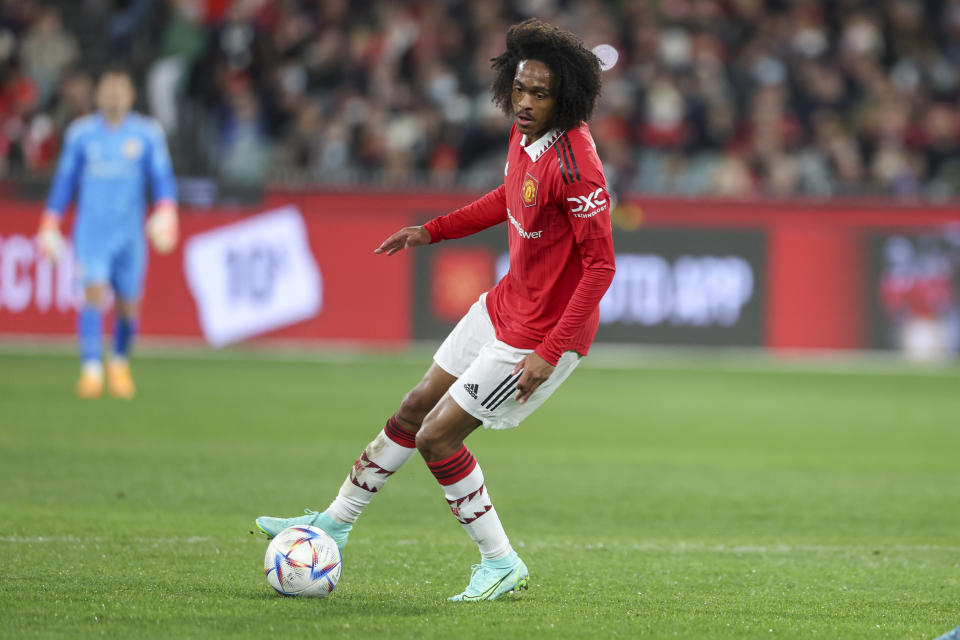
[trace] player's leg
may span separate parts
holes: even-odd
[[[345,545],[347,536],[357,518],[390,476],[400,468],[415,452],[415,435],[424,419],[461,373],[467,369],[485,343],[495,339],[492,326],[486,313],[483,295],[471,308],[441,345],[434,357],[434,361],[418,385],[405,396],[396,414],[388,420],[382,431],[364,450],[354,464],[334,500],[325,512],[320,513],[307,509],[306,515],[293,518],[258,517],[256,523],[263,532],[272,537],[287,527],[299,524],[318,526],[332,535],[341,547]]]
[[[102,394],[104,374],[102,360],[103,316],[108,293],[107,285],[102,282],[91,282],[83,287],[83,301],[79,310],[77,323],[78,349],[81,362],[81,374],[76,386],[76,392],[79,397],[87,399],[97,398]]]
[[[133,343],[138,326],[139,300],[135,299],[118,297],[115,302],[115,313],[114,342],[112,356],[113,361],[129,361]]]
[[[482,422],[469,414],[447,394],[425,421],[423,427],[417,434],[417,446],[428,467],[444,490],[445,497],[454,515],[477,545],[483,561],[498,561],[510,555],[512,548],[493,505],[485,484],[482,471],[473,454],[466,448],[464,441]]]
[[[481,564],[475,566],[466,590],[450,599],[457,601],[492,600],[507,592],[526,588],[529,574],[526,566],[512,548],[489,494],[480,465],[464,444],[465,438],[481,424],[480,420],[468,413],[447,394],[428,416],[417,436],[417,446],[432,473],[443,488],[445,497],[454,516],[477,545],[481,554]]]
[[[396,414],[388,420],[384,428],[372,442],[368,444],[355,462],[336,497],[327,509],[327,513],[338,522],[353,524],[390,476],[409,460],[415,452],[415,436],[425,417],[436,404],[456,378],[434,362],[417,386],[405,396]]]
[[[497,340],[481,348],[478,356],[427,417],[417,435],[417,445],[428,466],[442,487],[453,514],[477,545],[481,554],[481,563],[475,567],[469,584],[464,592],[450,599],[460,601],[491,600],[508,591],[527,588],[528,568],[513,550],[492,501],[480,465],[462,442],[481,422],[485,427],[499,429],[514,427],[543,403],[577,366],[580,357],[574,352],[565,353],[548,379],[522,405],[515,400],[518,375],[513,373],[516,366],[531,350],[514,349]]]
[[[114,319],[114,343],[107,369],[108,386],[112,395],[119,398],[129,399],[134,396],[136,390],[130,367],[130,355],[133,342],[136,334],[140,299],[146,269],[147,255],[146,245],[140,237],[130,239],[115,256],[111,264],[111,283],[115,292]]]
[[[115,397],[125,399],[132,399],[136,392],[136,387],[132,377],[129,360],[130,352],[137,325],[138,299],[123,299],[118,297],[115,301],[114,312],[114,343],[113,350],[107,365],[107,377],[109,392]]]
[[[434,362],[420,381],[404,398],[397,412],[386,423],[375,439],[366,446],[351,468],[336,497],[325,511],[318,512],[307,509],[305,515],[292,518],[258,517],[256,522],[261,531],[272,537],[287,527],[304,524],[319,527],[332,536],[341,548],[346,545],[347,537],[353,525],[374,496],[382,489],[389,477],[408,461],[415,451],[415,435],[425,417],[456,378]]]
[[[81,374],[76,386],[76,394],[82,398],[96,398],[102,394],[103,386],[102,344],[103,338],[103,316],[108,297],[108,289],[110,254],[108,248],[91,235],[77,233],[74,238],[77,268],[83,290],[83,295],[77,318],[78,349],[81,362]]]

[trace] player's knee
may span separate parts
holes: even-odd
[[[397,418],[401,425],[411,431],[418,431],[427,415],[435,404],[429,396],[419,386],[406,394],[397,412]]]
[[[415,441],[416,447],[426,461],[434,461],[442,458],[441,451],[444,447],[443,439],[437,436],[437,429],[422,428],[417,432]]]
[[[84,289],[84,300],[87,305],[96,306],[101,306],[106,303],[107,295],[107,291],[105,285],[93,284],[91,285],[87,285]]]
[[[445,459],[455,454],[463,445],[463,436],[457,432],[444,425],[443,420],[437,411],[428,414],[424,420],[421,429],[416,433],[415,443],[416,447],[426,462],[433,462]]]
[[[138,305],[137,301],[123,300],[117,300],[115,307],[117,315],[126,319],[135,320],[138,314]]]

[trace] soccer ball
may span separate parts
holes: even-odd
[[[286,596],[325,597],[336,587],[340,577],[342,568],[342,558],[337,544],[327,533],[316,527],[305,525],[296,525],[288,528],[279,533],[270,543],[265,553],[264,566],[267,582],[280,594]]]

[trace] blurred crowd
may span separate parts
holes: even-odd
[[[604,74],[604,91],[591,125],[612,188],[620,192],[735,196],[860,195],[944,198],[960,195],[960,0],[583,0],[453,0],[421,1],[355,0],[0,0],[0,155],[4,172],[49,172],[56,159],[57,141],[68,121],[91,108],[91,68],[114,56],[132,62],[141,92],[141,107],[161,120],[171,140],[179,174],[212,173],[225,183],[257,185],[267,182],[409,184],[485,188],[500,181],[508,122],[490,103],[490,59],[502,51],[508,26],[534,15],[576,32],[589,47],[608,42],[620,52],[619,63]]]

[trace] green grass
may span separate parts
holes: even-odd
[[[241,354],[210,359],[144,356],[134,363],[140,394],[134,402],[75,400],[71,394],[77,364],[68,356],[7,352],[0,358],[0,635],[21,637],[471,637],[860,638],[932,638],[960,624],[960,379],[959,371],[822,371],[810,366],[726,366],[715,360],[655,361],[642,368],[583,366],[545,406],[515,431],[476,433],[468,443],[482,464],[491,493],[513,543],[532,570],[530,591],[480,606],[447,603],[465,584],[477,551],[448,511],[440,490],[417,457],[379,494],[350,537],[341,584],[328,600],[284,599],[271,592],[261,569],[266,540],[249,532],[255,515],[296,515],[305,506],[325,508],[355,458],[428,364],[428,357],[281,360]]]

